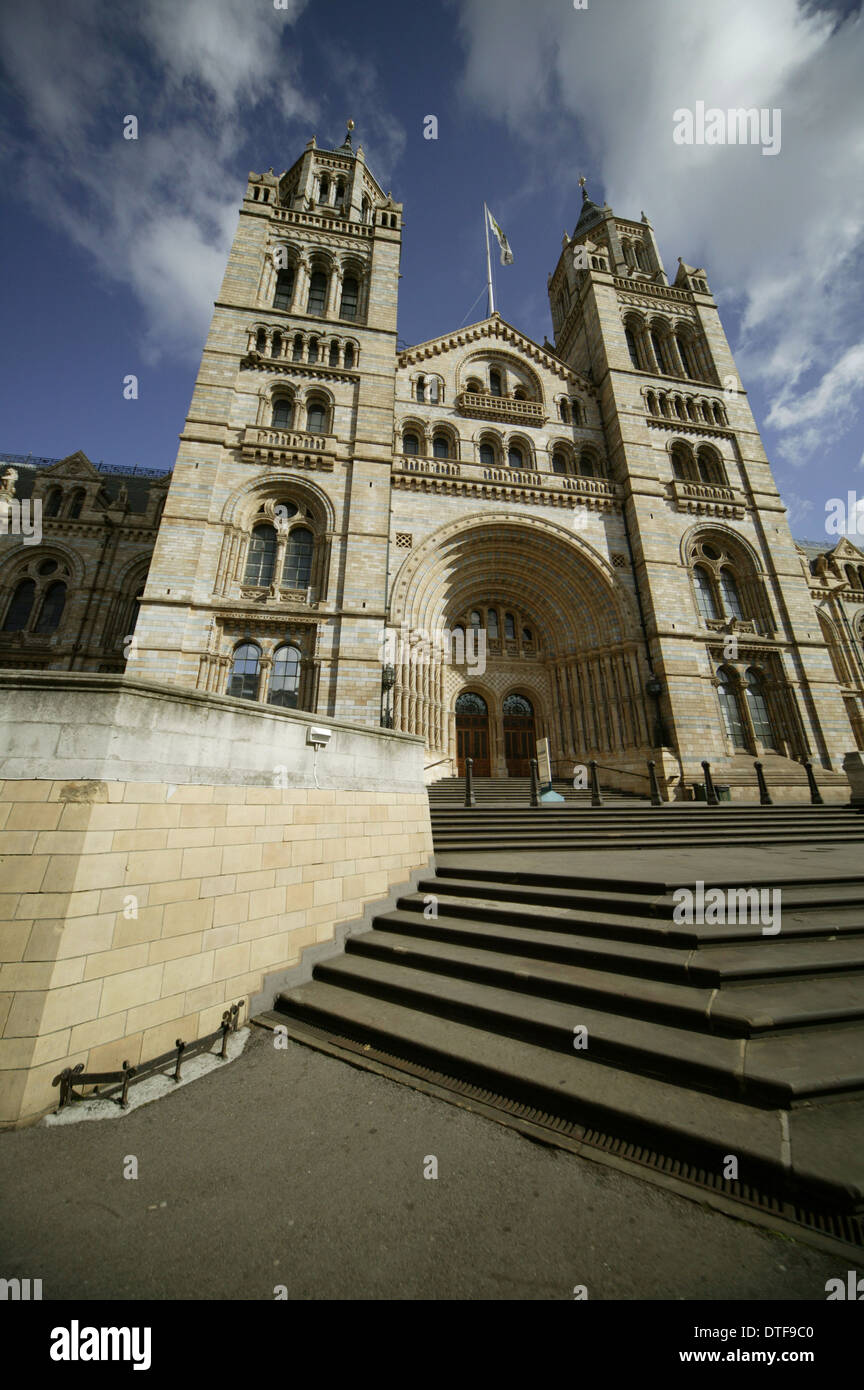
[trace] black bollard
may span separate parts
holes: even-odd
[[[476,805],[476,799],[473,788],[473,758],[466,758],[465,791],[465,799],[464,806],[468,808]]]
[[[530,759],[530,777],[531,781],[530,798],[530,803],[531,807],[538,807],[541,805],[538,763],[536,759]]]
[[[761,805],[772,805],[773,802],[768,789],[761,762],[757,761],[753,765],[756,771],[759,789]]]
[[[594,759],[589,762],[591,785],[591,803],[592,807],[599,807],[603,805],[597,772],[597,763]]]
[[[719,803],[711,774],[710,763],[707,761],[702,761],[701,765],[703,769],[706,794],[706,805],[717,806]]]
[[[818,788],[813,770],[812,763],[808,760],[804,765],[807,774],[810,791],[810,797],[812,805],[823,805],[824,801]]]
[[[648,760],[647,764],[649,772],[650,790],[650,798],[652,806],[660,806],[664,804],[660,792],[656,774],[656,763],[652,760]]]

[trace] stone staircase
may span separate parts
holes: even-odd
[[[757,1190],[798,1206],[864,1215],[864,858],[848,852],[848,843],[864,839],[864,817],[850,808],[639,807],[623,810],[564,807],[433,810],[438,868],[365,931],[348,938],[344,952],[315,966],[312,981],[281,993],[270,1016],[298,1035],[346,1039],[384,1053],[394,1066],[428,1068],[446,1085],[455,1078],[584,1136],[611,1135],[617,1151],[663,1154],[669,1172],[707,1174],[720,1191]],[[715,888],[782,887],[781,931],[768,935],[759,923],[689,924],[674,921],[674,889],[699,877]],[[744,876],[727,849],[740,842],[753,864],[763,864],[759,846],[776,846],[761,872]],[[739,1184],[719,1181],[728,1155],[738,1159]],[[571,847],[627,849],[627,855],[572,855]],[[632,849],[663,849],[638,858],[645,872],[634,871]],[[549,853],[550,837],[568,850]]]
[[[499,805],[530,806],[531,785],[530,778],[504,777],[475,778],[473,782],[474,797],[478,805]],[[427,787],[431,808],[448,805],[464,806],[465,790],[465,778],[455,776],[440,779]],[[564,798],[567,804],[591,806],[591,792],[586,789],[574,789],[571,782],[561,779],[552,781],[552,789]],[[617,791],[609,792],[603,790],[604,805],[627,805],[640,804],[648,799],[629,793]]]

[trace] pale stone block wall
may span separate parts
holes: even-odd
[[[226,1004],[261,993],[266,975],[296,965],[303,947],[331,940],[337,929],[429,861],[432,849],[421,740],[212,696],[193,696],[104,676],[1,673],[0,782],[0,1126],[30,1121],[57,1103],[51,1080],[63,1067],[84,1061],[85,1070],[112,1070],[125,1060],[136,1064],[217,1027]],[[305,729],[314,722],[331,730],[331,744],[319,753],[314,771]]]

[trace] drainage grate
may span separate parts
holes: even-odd
[[[864,1248],[864,1215],[808,1207],[751,1185],[722,1178],[719,1174],[685,1158],[677,1157],[654,1148],[532,1106],[400,1054],[370,1044],[359,1030],[334,1033],[272,1010],[251,1020],[269,1029],[279,1022],[298,1042],[322,1042],[364,1061],[373,1061],[391,1070],[395,1081],[401,1072],[494,1110],[570,1143],[564,1147],[586,1146],[723,1197],[756,1211],[848,1245]]]

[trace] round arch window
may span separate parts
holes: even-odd
[[[520,694],[511,694],[503,701],[503,712],[505,716],[533,717],[533,706],[528,698]]]
[[[455,704],[455,710],[457,714],[480,715],[488,715],[488,708],[484,699],[480,695],[473,692],[464,692],[457,697]]]

